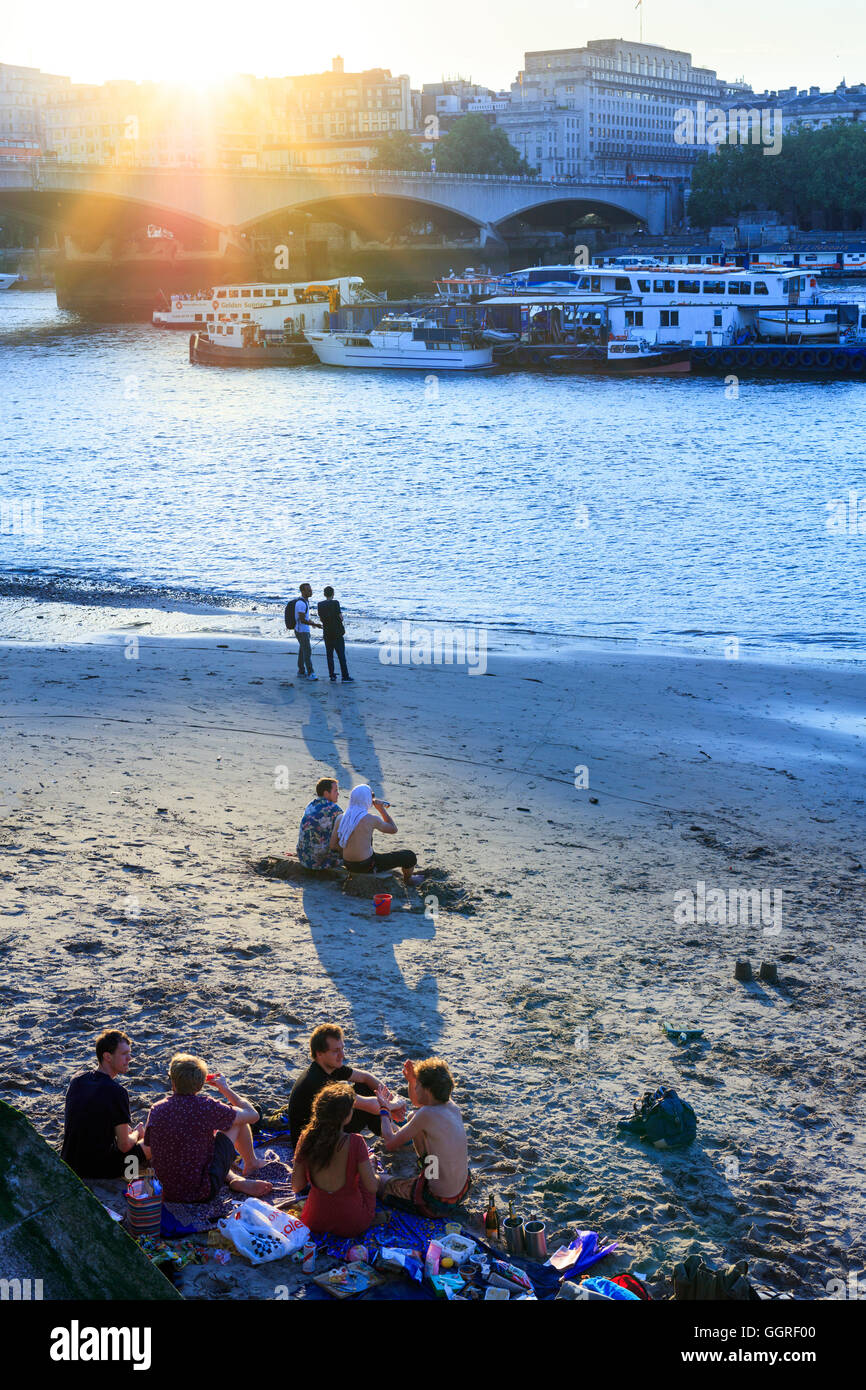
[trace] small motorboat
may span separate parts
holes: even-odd
[[[688,347],[667,346],[649,342],[646,338],[610,339],[607,346],[607,370],[620,374],[636,375],[643,374],[678,374],[691,372],[691,353]]]

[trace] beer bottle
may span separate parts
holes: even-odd
[[[489,1203],[484,1219],[485,1235],[488,1240],[495,1241],[498,1239],[500,1226],[498,1213],[495,1206],[495,1196],[491,1193],[489,1197]]]
[[[513,1200],[509,1200],[509,1217],[512,1221],[516,1220],[514,1211]]]

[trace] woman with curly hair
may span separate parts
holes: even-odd
[[[345,1238],[358,1236],[371,1225],[374,1217],[377,1183],[368,1149],[362,1137],[356,1133],[345,1133],[345,1126],[352,1120],[356,1093],[346,1082],[326,1085],[315,1097],[311,1120],[302,1132],[295,1149],[292,1177],[293,1192],[301,1192],[309,1184],[311,1189],[300,1218],[314,1233],[328,1233]]]

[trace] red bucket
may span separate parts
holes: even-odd
[[[392,896],[389,894],[378,894],[373,897],[376,915],[385,916],[390,915]]]

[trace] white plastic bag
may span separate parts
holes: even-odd
[[[242,1203],[237,1213],[238,1219],[252,1231],[263,1229],[280,1234],[287,1243],[286,1253],[293,1253],[302,1248],[309,1238],[311,1232],[299,1219],[288,1212],[281,1210],[254,1197],[249,1197]]]
[[[254,1264],[284,1258],[302,1248],[309,1238],[309,1229],[296,1217],[256,1198],[250,1197],[239,1203],[230,1216],[219,1222],[219,1229],[230,1238],[236,1249]]]

